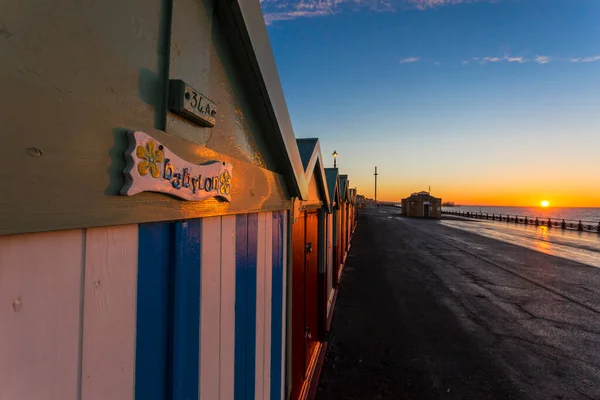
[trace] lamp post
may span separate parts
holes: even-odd
[[[374,175],[375,179],[375,191],[374,198],[376,205],[377,203],[377,177],[378,175],[377,170],[377,166],[375,166],[375,171]]]
[[[334,153],[333,151],[332,155],[334,159],[334,168],[337,168],[336,159],[338,155],[338,154],[334,149]]]

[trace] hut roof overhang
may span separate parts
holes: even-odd
[[[265,138],[270,151],[276,155],[285,155],[276,157],[278,170],[282,173],[291,195],[305,200],[308,195],[308,187],[294,133],[269,39],[259,1],[227,0],[214,2],[216,15],[223,26],[233,51],[240,56],[243,62],[239,62],[237,67],[245,81],[256,96],[256,113],[265,126]]]
[[[350,200],[352,204],[356,204],[356,197],[357,189],[355,188],[351,188],[350,191]]]
[[[304,171],[304,178],[305,182],[309,183],[313,174],[314,174],[321,199],[325,208],[327,209],[327,212],[331,212],[331,205],[326,176],[323,165],[323,161],[319,141],[315,138],[309,139],[296,139]]]
[[[339,209],[339,205],[341,201],[340,193],[339,178],[338,168],[325,168],[325,172],[327,180],[327,185],[329,192],[330,204],[332,208]]]
[[[340,175],[340,187],[341,201],[344,202],[348,202],[350,194],[349,189],[349,184],[348,175]]]

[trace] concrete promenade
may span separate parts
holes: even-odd
[[[600,269],[454,228],[448,222],[401,218],[397,209],[371,206],[361,211],[359,222],[344,271],[329,339],[329,346],[316,398],[321,399],[600,399]]]

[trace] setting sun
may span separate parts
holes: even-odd
[[[542,208],[543,207],[548,207],[550,204],[550,202],[546,200],[544,200],[540,202]]]

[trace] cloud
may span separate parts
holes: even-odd
[[[348,11],[357,11],[362,9],[366,9],[378,12],[393,12],[399,9],[412,9],[425,10],[443,6],[456,5],[463,3],[486,2],[498,1],[496,0],[260,0],[260,2],[266,24],[269,25],[276,21],[282,21],[291,20],[299,18],[308,18],[328,16]]]
[[[400,62],[401,64],[408,63],[412,63],[416,62],[420,60],[420,57],[407,57],[409,58],[402,59]]]
[[[600,60],[600,54],[599,56],[595,56],[580,58],[571,58],[569,62],[576,63],[580,62],[587,63],[598,61]]]
[[[521,56],[517,57],[509,56],[508,55],[503,57],[494,57],[490,56],[481,58],[477,57],[473,57],[468,60],[461,61],[462,65],[466,65],[470,63],[480,63],[478,64],[494,63],[502,61],[506,61],[509,63],[519,63],[519,64],[531,62],[535,62],[539,64],[546,64],[552,61],[553,62],[588,63],[600,61],[600,55],[585,57],[574,57],[569,59],[552,56],[537,56],[533,59],[529,59]]]
[[[310,18],[327,16],[335,14],[343,3],[354,2],[360,3],[365,0],[260,0],[266,25],[269,25],[276,21],[280,21],[293,20],[299,18]]]
[[[493,63],[498,62],[504,60],[504,58],[494,57],[484,57],[483,60],[484,64],[486,62],[491,62]]]
[[[327,10],[317,10],[315,11],[300,11],[280,12],[276,12],[264,14],[264,18],[266,25],[270,25],[273,21],[279,21],[292,20],[298,18],[310,18],[327,16],[333,14],[333,11]]]
[[[424,10],[444,6],[455,5],[463,3],[471,3],[485,1],[492,1],[490,0],[408,0],[408,3],[412,4],[416,9]]]

